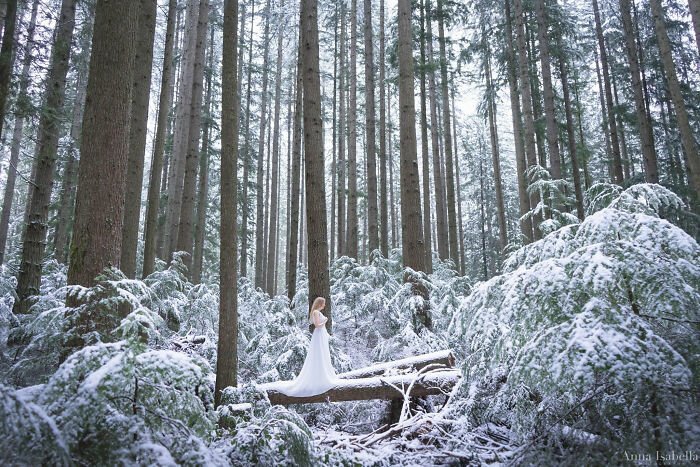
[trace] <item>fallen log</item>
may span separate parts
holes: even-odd
[[[415,379],[410,396],[422,396],[444,394],[448,393],[458,381],[462,374],[459,370],[432,371],[421,375],[416,378],[416,374],[410,374],[339,380],[333,388],[319,395],[300,397],[289,396],[279,391],[279,382],[275,382],[258,385],[259,389],[266,391],[270,402],[274,405],[284,405],[304,403],[316,403],[380,399],[389,400],[403,397],[402,392],[394,387],[406,391]]]
[[[383,362],[337,375],[338,378],[345,379],[365,378],[384,374],[386,371],[394,369],[412,369],[416,371],[430,364],[438,364],[443,365],[448,368],[453,368],[456,359],[450,350],[444,350],[388,362]]]

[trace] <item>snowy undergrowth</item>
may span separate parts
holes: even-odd
[[[682,451],[700,440],[700,415],[692,394],[697,393],[699,380],[700,248],[692,236],[658,216],[662,209],[677,208],[682,204],[676,196],[657,185],[640,185],[618,193],[603,204],[599,196],[591,200],[588,217],[580,224],[567,226],[516,252],[504,264],[505,273],[475,287],[452,321],[451,341],[462,360],[465,378],[461,396],[451,411],[460,422],[458,433],[492,420],[516,431],[521,448],[515,459],[529,463],[552,462],[541,455],[546,452],[559,461],[586,453],[593,462],[621,458],[623,452]]]

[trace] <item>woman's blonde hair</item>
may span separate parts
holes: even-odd
[[[310,317],[314,310],[319,310],[324,308],[326,303],[326,301],[324,297],[317,297],[314,301],[309,312]]]

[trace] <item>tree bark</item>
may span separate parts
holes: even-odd
[[[65,95],[65,91],[75,19],[75,0],[63,0],[59,19],[56,26],[56,33],[51,55],[51,60],[44,99],[44,103],[39,125],[36,156],[37,166],[33,181],[33,188],[29,209],[29,216],[23,239],[22,256],[17,284],[18,299],[15,304],[15,313],[28,313],[30,304],[28,298],[39,293],[48,225],[48,217],[58,148],[59,132]]]
[[[612,149],[612,168],[613,182],[617,184],[622,184],[624,178],[622,167],[622,161],[616,121],[615,116],[613,99],[610,76],[608,70],[608,59],[598,6],[598,0],[593,0],[593,6],[597,39],[600,52],[601,65],[603,76],[603,81],[608,113],[607,117],[609,126]]]
[[[185,168],[180,205],[176,250],[186,252],[183,261],[190,272],[191,278],[193,246],[195,202],[196,198],[197,177],[199,158],[202,106],[204,65],[208,27],[210,5],[208,0],[202,0],[200,4],[194,60],[193,72],[191,108],[189,113],[190,121],[188,125],[187,150],[185,160]],[[233,92],[238,92],[236,87]]]
[[[387,186],[388,188],[387,170],[386,127],[385,64],[385,7],[384,0],[380,0],[379,53],[379,114],[379,148],[380,170],[380,246],[383,257],[388,257],[389,247],[389,222]]]
[[[279,212],[278,206],[279,202],[278,193],[278,185],[280,150],[280,123],[281,101],[282,64],[283,42],[283,28],[279,27],[277,33],[277,55],[275,85],[274,111],[273,126],[273,142],[271,170],[271,180],[269,212],[270,219],[269,223],[267,257],[266,284],[265,289],[271,297],[274,296],[276,291],[274,286],[275,280],[277,248],[277,236]],[[280,0],[279,7],[283,8],[284,4],[284,0]]]
[[[198,33],[200,22],[200,4],[207,0],[188,0],[185,33],[180,70],[180,78],[175,121],[175,129],[173,137],[173,146],[168,176],[166,213],[164,231],[164,253],[167,259],[171,259],[173,253],[177,250],[180,221],[182,209],[184,180],[190,145],[190,126],[192,122],[192,116],[195,74],[195,64],[197,55]]]
[[[376,363],[369,366],[336,375],[340,379],[350,379],[365,378],[384,375],[388,370],[404,370],[409,369],[417,371],[429,365],[441,365],[447,368],[453,368],[455,363],[455,358],[453,354],[450,350],[445,350],[409,357],[393,361]]]
[[[155,264],[158,221],[160,209],[161,183],[161,174],[163,170],[163,162],[167,127],[170,114],[172,86],[175,68],[173,61],[174,55],[174,39],[175,21],[177,14],[177,0],[169,0],[168,7],[163,63],[159,101],[159,109],[155,134],[148,193],[144,239],[143,278],[153,272]]]
[[[666,74],[669,90],[681,136],[681,142],[687,161],[689,173],[689,182],[695,193],[696,201],[700,198],[700,154],[698,150],[698,144],[694,137],[689,121],[688,114],[683,98],[672,55],[671,46],[666,28],[663,9],[660,0],[650,0],[651,7],[663,68]]]
[[[411,0],[399,0],[398,7],[398,38],[399,84],[400,131],[400,143],[401,163],[400,167],[401,195],[402,239],[403,258],[404,266],[417,271],[425,271],[425,253],[424,248],[420,192],[420,183],[418,171],[415,124],[414,74],[412,50],[411,7]]]
[[[562,178],[561,164],[561,157],[559,149],[559,131],[556,119],[553,85],[551,71],[551,63],[548,34],[547,30],[548,20],[545,9],[545,0],[536,0],[535,4],[538,27],[538,39],[540,47],[540,60],[542,72],[543,98],[544,97],[546,125],[547,144],[550,160],[551,175],[554,180],[558,180]]]
[[[105,0],[98,0],[96,5],[94,32],[82,133],[81,154],[76,201],[74,231],[71,244],[68,274],[68,284],[77,284],[88,287],[94,285],[96,276],[107,266],[120,266],[122,223],[125,198],[124,190],[128,156],[131,94],[138,5],[130,2],[116,3]],[[67,300],[68,307],[77,304],[77,297],[69,296]]]
[[[10,216],[12,209],[22,139],[25,120],[28,116],[27,112],[29,104],[27,91],[29,86],[29,73],[32,60],[31,47],[33,43],[39,0],[34,0],[26,33],[26,47],[19,79],[19,90],[17,98],[17,109],[15,114],[7,176],[3,199],[2,212],[0,216],[0,265],[4,263],[4,254],[6,248]]]
[[[375,93],[373,41],[372,14],[372,0],[364,0],[364,38],[365,60],[365,101],[366,135],[367,193],[368,199],[367,204],[369,248],[370,258],[373,251],[379,248],[378,210],[377,189],[376,142]]]
[[[421,9],[420,18],[421,22],[420,41],[420,91],[421,121],[421,146],[423,178],[422,182],[423,186],[423,234],[425,245],[425,265],[426,273],[431,274],[433,268],[432,261],[431,226],[432,228],[430,204],[431,206],[429,164],[429,151],[426,95],[426,59],[425,44],[426,40],[425,21],[425,2],[421,0]]]
[[[145,155],[153,57],[153,50],[156,22],[157,0],[139,0],[139,6],[137,40],[134,62],[134,78],[132,86],[132,95],[129,152],[127,167],[126,194],[122,236],[121,269],[128,278],[136,278],[136,260],[138,245],[138,236]]]
[[[350,258],[358,259],[358,231],[359,227],[358,218],[357,183],[357,82],[356,76],[357,72],[357,0],[351,0],[350,62],[349,81],[350,90],[349,94],[348,135],[348,187],[347,218],[346,253]]]
[[[255,11],[255,2],[251,1],[251,20],[248,53],[248,60],[246,92],[245,129],[243,157],[244,157],[243,192],[243,199],[241,229],[241,252],[240,277],[247,277],[249,225],[250,203],[248,194],[249,190],[249,174],[252,162],[252,158],[250,138],[250,111],[252,80],[253,33],[254,29]]]
[[[658,166],[651,123],[648,117],[643,94],[642,82],[640,74],[640,67],[637,55],[637,49],[631,13],[630,0],[619,0],[619,4],[622,18],[625,40],[627,60],[629,65],[637,119],[637,123],[639,127],[641,146],[645,172],[645,178],[648,183],[659,183]]]
[[[395,197],[394,166],[392,132],[393,126],[391,116],[391,89],[389,86],[389,92],[387,96],[387,109],[388,131],[387,135],[389,148],[388,152],[389,160],[389,196],[391,208],[392,249],[398,247],[399,237],[397,223],[398,225],[398,219],[396,203],[394,201]]]
[[[239,101],[237,93],[237,26],[238,2],[233,0],[225,0],[224,8],[222,78],[221,147],[221,182],[220,186],[221,206],[220,233],[220,277],[219,338],[217,350],[217,361],[215,391],[215,405],[220,405],[222,391],[229,386],[237,386],[238,349],[237,272],[237,214],[237,184],[238,126]]]
[[[528,68],[528,62],[523,9],[522,4],[522,0],[514,0],[514,11],[516,23],[516,31],[518,57],[520,72],[520,79],[524,127],[524,132],[525,152],[529,169],[538,165],[535,143],[535,124],[533,113],[530,79]],[[542,234],[539,227],[542,221],[542,214],[536,211],[532,217],[534,241],[542,238]],[[532,192],[529,196],[531,209],[537,209],[540,202],[540,195],[536,192]]]
[[[689,9],[691,14],[694,30],[696,40],[696,44],[700,53],[700,0],[688,0],[689,4]]]
[[[525,244],[529,243],[533,238],[532,218],[526,216],[530,209],[530,201],[527,192],[527,185],[526,174],[527,166],[524,142],[522,132],[522,121],[515,56],[515,47],[513,40],[512,22],[510,8],[510,0],[505,0],[505,28],[506,42],[505,46],[506,62],[511,109],[516,161],[516,174],[518,187],[520,220],[519,224],[522,237]]]
[[[458,243],[454,176],[452,142],[452,135],[450,115],[448,79],[445,29],[444,25],[445,21],[444,0],[437,0],[437,8],[439,35],[441,85],[443,106],[444,147],[445,161],[446,195],[450,258],[457,268],[459,263]]]
[[[202,138],[199,165],[199,176],[197,192],[197,205],[196,212],[197,218],[195,227],[192,274],[192,281],[195,285],[201,282],[204,259],[204,245],[206,226],[206,215],[208,207],[210,154],[209,147],[210,130],[212,119],[212,83],[214,72],[214,40],[215,28],[212,24],[210,30],[208,68],[206,75],[206,94],[204,106],[205,114],[202,129]],[[240,31],[243,32],[243,26]]]
[[[10,89],[10,84],[12,77],[12,72],[14,57],[16,20],[17,8],[17,0],[7,0],[3,27],[2,44],[0,48],[0,134],[2,134],[6,111],[7,99]]]
[[[288,297],[291,302],[296,292],[297,273],[299,244],[300,196],[302,127],[303,83],[303,48],[302,30],[300,26],[297,48],[296,92],[294,113],[292,159],[291,182],[291,212],[289,232],[290,237],[289,242],[287,269],[287,285]],[[304,24],[301,16],[299,25]],[[341,142],[344,137],[341,135]]]
[[[447,208],[445,202],[445,189],[439,141],[437,103],[437,95],[433,62],[433,56],[432,8],[430,0],[425,0],[425,9],[427,33],[427,49],[428,83],[430,102],[430,114],[431,148],[433,156],[433,172],[437,238],[438,257],[443,260],[449,258],[449,240],[447,216]]]
[[[267,0],[265,12],[265,23],[263,37],[264,48],[263,55],[261,103],[260,126],[259,141],[257,157],[256,198],[256,245],[255,268],[255,284],[256,288],[264,289],[266,278],[264,274],[265,264],[264,248],[265,244],[264,215],[264,158],[266,121],[268,84],[269,28],[270,30],[270,0]]]
[[[316,297],[323,297],[327,300],[323,313],[328,319],[326,325],[327,331],[332,332],[332,304],[330,295],[328,242],[326,216],[327,216],[324,178],[325,174],[324,166],[319,61],[319,44],[317,0],[302,0],[301,6],[303,49],[303,117],[305,164],[306,208],[306,218],[308,233],[308,257],[309,307]]]
[[[339,102],[338,135],[338,170],[337,193],[338,214],[337,215],[337,253],[339,257],[345,255],[347,251],[346,233],[346,201],[347,197],[346,184],[346,168],[345,145],[347,136],[345,123],[346,115],[346,76],[347,72],[346,65],[346,15],[345,2],[341,2],[340,9],[340,43],[339,58],[340,62],[339,71]]]

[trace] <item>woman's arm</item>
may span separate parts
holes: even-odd
[[[313,322],[315,326],[315,327],[319,327],[323,326],[327,322],[328,318],[324,317],[321,312],[317,310],[315,310],[313,314]]]

